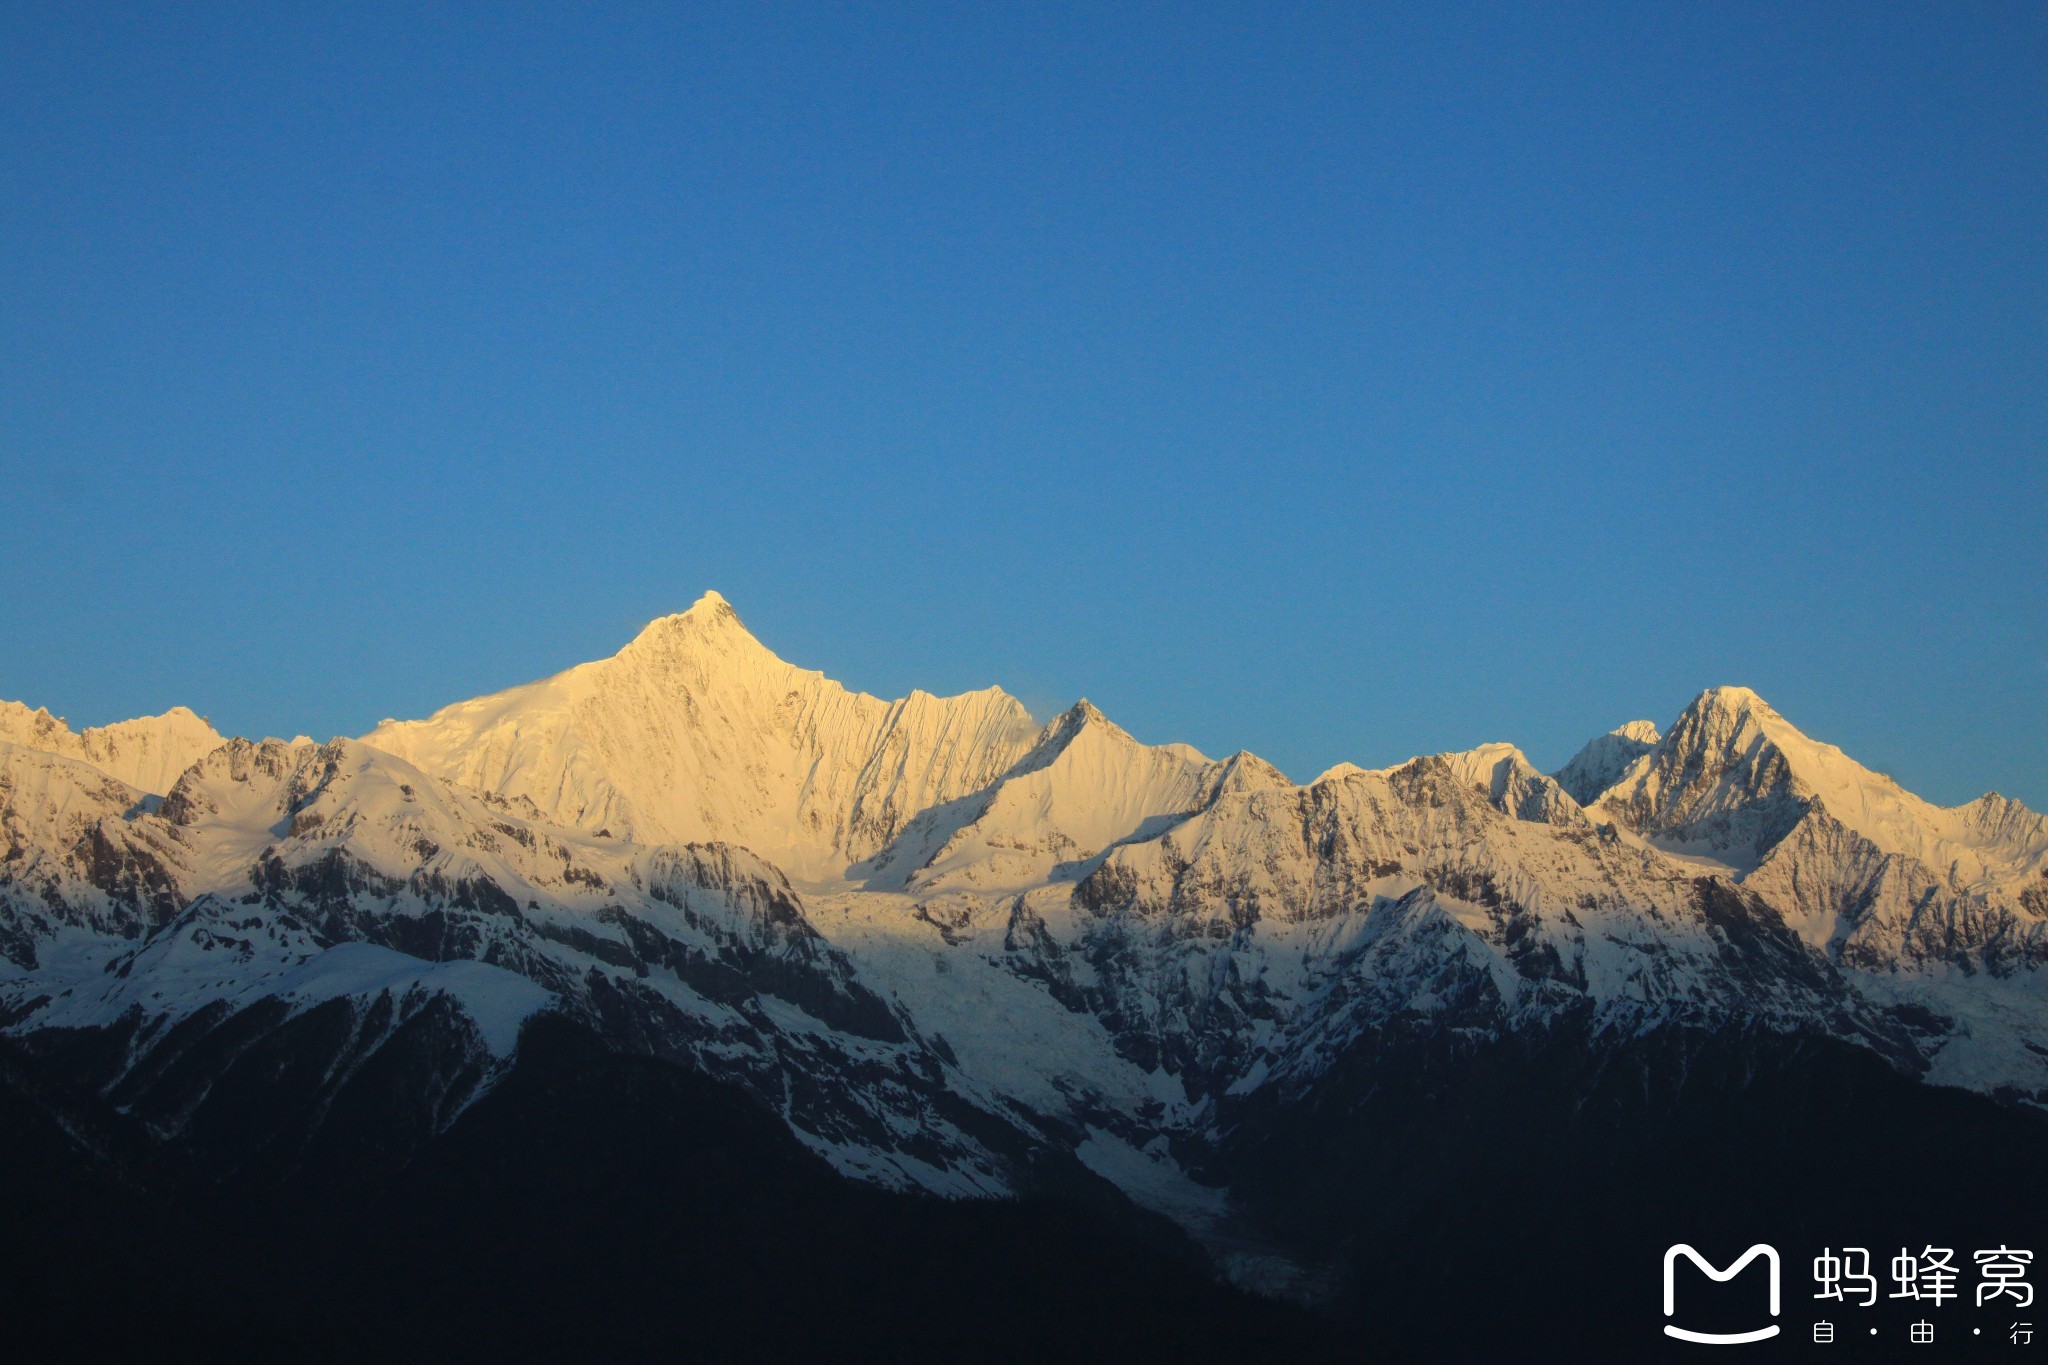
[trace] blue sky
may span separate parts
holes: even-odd
[[[1588,735],[1640,714],[1665,722],[1704,685],[1751,684],[1800,725],[1943,802],[1995,788],[2048,808],[2048,11],[2037,5],[626,6],[0,7],[0,691],[90,724],[188,703],[231,732],[345,734],[602,655],[712,586],[783,656],[879,694],[1002,683],[1043,713],[1084,693],[1142,738],[1261,752],[1295,776],[1508,737],[1553,766]]]

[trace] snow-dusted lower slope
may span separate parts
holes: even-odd
[[[166,1047],[204,1053],[207,1039],[273,1033],[315,1006],[344,1000],[358,1039],[329,1066],[332,1084],[345,1083],[406,1020],[435,1007],[458,1037],[439,1065],[473,1095],[515,1045],[521,1020],[542,1007],[567,1012],[630,1048],[674,1059],[749,1087],[843,1169],[877,1179],[959,1193],[1007,1189],[1009,1157],[984,1140],[1006,1126],[959,1095],[942,1059],[898,1008],[863,984],[851,962],[815,932],[783,874],[744,850],[725,844],[643,845],[536,822],[357,741],[291,745],[231,740],[186,773],[153,814],[85,765],[0,745],[0,787],[14,803],[56,793],[59,813],[35,825],[7,818],[17,842],[0,881],[11,940],[25,944],[0,992],[17,1031],[118,1029],[130,1059],[107,1083],[143,1104]],[[159,1117],[174,1132],[204,1103],[205,1088]],[[139,904],[132,866],[148,855],[156,898]],[[235,1052],[223,1042],[215,1067],[232,1067]]]
[[[135,719],[73,733],[65,722],[43,709],[32,710],[18,702],[0,701],[0,741],[85,762],[145,793],[162,795],[185,769],[223,741],[205,720],[182,706],[156,716]]]
[[[183,904],[178,885],[182,851],[163,821],[133,819],[146,807],[144,794],[87,763],[20,746],[0,742],[0,960],[0,976],[34,972],[44,964],[53,946],[62,947],[82,934],[122,938],[143,934],[165,923]]]
[[[349,741],[210,745],[182,777],[148,788],[75,756],[0,741],[0,1019],[27,1039],[99,1038],[96,1084],[170,1134],[205,1122],[212,1094],[300,1057],[314,1114],[361,1075],[417,1074],[428,1134],[491,1086],[535,1011],[568,1012],[618,1046],[743,1083],[848,1173],[959,1194],[1015,1189],[1038,1157],[1057,1148],[1200,1234],[1261,1283],[1294,1274],[1238,1222],[1232,1194],[1194,1179],[1252,1115],[1314,1102],[1331,1075],[1367,1089],[1379,1049],[1569,1037],[1598,1052],[1662,1038],[1805,1039],[1862,1049],[1907,1075],[2048,1107],[2048,821],[2000,796],[1939,809],[1813,739],[1742,688],[1705,692],[1662,734],[1643,721],[1597,738],[1552,778],[1507,743],[1370,770],[1344,763],[1303,787],[1247,752],[1214,761],[1182,745],[1144,745],[1084,701],[1040,729],[1001,691],[883,702],[777,660],[715,595],[652,625],[616,656]]]
[[[1068,896],[1048,892],[1018,899],[1003,933],[1020,969],[1054,984],[1103,1019],[1124,1052],[1172,1070],[1196,1097],[1254,1088],[1282,1075],[1302,1086],[1364,1026],[1396,1018],[1437,1018],[1445,1027],[1515,1029],[1571,1014],[1619,1030],[1750,1018],[1896,1046],[1829,965],[1793,937],[1766,905],[1588,821],[1554,784],[1507,756],[1483,752],[1417,759],[1392,771],[1342,774],[1305,788],[1271,787],[1223,794],[1204,811],[1155,838],[1119,846]]]

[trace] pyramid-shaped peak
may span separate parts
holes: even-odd
[[[1223,761],[1222,786],[1227,791],[1292,789],[1295,784],[1274,765],[1247,750],[1240,749]]]
[[[745,628],[736,611],[723,595],[714,590],[707,590],[684,612],[663,619],[676,622],[684,622],[703,627],[733,626],[744,632]]]
[[[1102,711],[1084,697],[1062,712],[1045,728],[1044,735],[1046,739],[1059,744],[1063,744],[1087,728],[1102,728],[1115,735],[1124,736],[1125,732],[1105,715]]]
[[[1151,745],[1139,740],[1084,697],[1059,716],[1045,731],[1060,747],[1085,734],[1096,742],[1107,741],[1119,748],[1166,751],[1203,763],[1209,761],[1191,746],[1173,742]]]
[[[1731,746],[1744,750],[1759,738],[1792,759],[1832,755],[1828,762],[1848,761],[1838,748],[1815,741],[1753,689],[1739,686],[1724,686],[1703,690],[1672,724],[1657,747],[1688,752],[1702,749],[1719,750]]]
[[[1156,746],[1145,745],[1120,727],[1083,697],[1042,728],[1030,750],[1019,762],[1012,775],[1022,775],[1046,767],[1078,744],[1094,751],[1108,750],[1125,754],[1150,753],[1171,755],[1176,759],[1201,764],[1209,761],[1189,746],[1172,744]]]
[[[627,648],[671,644],[684,641],[729,637],[758,644],[727,600],[715,590],[708,590],[684,611],[656,618],[644,626]]]
[[[1775,743],[1789,738],[1803,740],[1804,736],[1754,690],[1744,686],[1722,686],[1705,689],[1689,704],[1659,742],[1661,748],[1695,749],[1701,746],[1716,747],[1738,740],[1742,736],[1756,730]]]
[[[1756,691],[1746,686],[1725,685],[1706,689],[1696,698],[1689,709],[1740,713],[1754,710],[1773,715],[1778,714]]]

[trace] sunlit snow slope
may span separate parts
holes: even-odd
[[[882,701],[781,661],[713,594],[654,623],[613,657],[332,744],[224,741],[187,711],[75,735],[42,713],[0,706],[0,1010],[23,1039],[108,1035],[101,1087],[176,1136],[259,1057],[315,1056],[320,1086],[346,1088],[380,1056],[432,1092],[420,1128],[435,1132],[500,1076],[526,1017],[569,1013],[617,1046],[740,1082],[845,1172],[959,1195],[1017,1189],[1060,1165],[1091,1170],[1212,1242],[1253,1281],[1293,1274],[1240,1226],[1218,1155],[1257,1118],[1389,1059],[1521,1037],[1575,1037],[1595,1052],[1651,1037],[1813,1039],[1864,1049],[1908,1076],[2048,1108],[2048,821],[2002,796],[1941,809],[1803,733],[1746,688],[1704,691],[1665,731],[1639,720],[1597,738],[1552,777],[1506,742],[1372,770],[1345,763],[1300,786],[1255,756],[1142,743],[1084,701],[1040,727],[1001,690]]]
[[[207,722],[184,707],[174,707],[162,715],[135,719],[73,733],[63,720],[16,702],[0,702],[0,741],[87,762],[145,793],[162,795],[185,769],[223,741]]]
[[[892,702],[853,692],[817,672],[787,665],[750,636],[725,600],[711,592],[682,614],[656,620],[618,654],[532,684],[448,707],[422,722],[385,721],[364,740],[451,780],[526,799],[564,823],[649,842],[725,839],[745,844],[803,877],[830,875],[876,852],[920,811],[983,789],[1026,751],[1038,729],[1021,704],[995,687],[946,699],[919,692]]]

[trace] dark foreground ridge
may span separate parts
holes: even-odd
[[[2004,1245],[2048,1251],[2048,1125],[2037,1112],[1906,1079],[1868,1052],[1827,1038],[1670,1030],[1605,1048],[1570,1030],[1463,1046],[1439,1035],[1416,1047],[1391,1038],[1354,1048],[1308,1104],[1247,1113],[1226,1152],[1234,1190],[1266,1212],[1305,1253],[1339,1257],[1350,1272],[1344,1339],[1372,1342],[1376,1358],[1398,1360],[1697,1360],[1715,1350],[1662,1338],[1661,1258],[1668,1245],[1689,1242],[1722,1266],[1759,1241],[1784,1257],[1782,1336],[1735,1353],[1743,1360],[1811,1353],[1811,1325],[1824,1316],[1880,1338],[1856,1343],[1854,1360],[1911,1358],[1905,1329],[1926,1307],[1883,1299],[1871,1309],[1816,1303],[1811,1262],[1824,1247],[1866,1246],[1885,1293],[1888,1261],[1903,1245],[1953,1247],[1966,1267],[1973,1249]],[[1715,1296],[1703,1278],[1690,1286],[1685,1323],[1700,1330],[1742,1331],[1766,1321],[1761,1288]],[[2007,1328],[1967,1302],[1936,1311],[1952,1347],[1974,1326]]]
[[[545,1015],[528,1026],[513,1073],[395,1176],[337,1163],[261,1188],[217,1186],[198,1162],[157,1147],[118,1114],[61,1086],[15,1044],[0,1039],[0,1196],[9,1212],[0,1297],[13,1344],[74,1352],[307,1359],[941,1359],[1250,1359],[1315,1353],[1327,1327],[1306,1313],[1221,1286],[1180,1231],[1102,1187],[1014,1202],[957,1201],[893,1194],[841,1178],[744,1092],[658,1060],[612,1053],[578,1027]]]
[[[1657,1360],[1698,1351],[1660,1338],[1658,1259],[1678,1239],[1726,1257],[1758,1240],[1786,1254],[1786,1336],[1745,1358],[1810,1350],[1808,1261],[1820,1245],[2039,1245],[2048,1227],[2047,1123],[1978,1097],[1914,1084],[1855,1049],[1824,1040],[1662,1035],[1629,1049],[1594,1051],[1566,1035],[1465,1048],[1386,1041],[1306,1104],[1259,1115],[1226,1154],[1235,1187],[1303,1252],[1344,1268],[1338,1300],[1315,1312],[1225,1287],[1178,1230],[1081,1174],[1046,1172],[1047,1195],[1007,1203],[895,1195],[840,1178],[744,1091],[657,1060],[613,1053],[576,1024],[544,1015],[530,1024],[511,1075],[395,1172],[381,1150],[337,1151],[286,1178],[219,1180],[200,1153],[163,1148],[99,1101],[68,1090],[18,1044],[0,1041],[0,1195],[10,1213],[0,1297],[16,1345],[182,1358],[521,1360],[558,1358],[1119,1360]],[[1905,1316],[1886,1304],[1856,1319],[1903,1345]],[[361,1134],[380,1126],[374,1097],[340,1120]],[[1858,1359],[1889,1358],[1883,1343],[1861,1343]]]
[[[1759,1242],[1781,1252],[1783,1337],[1751,1355],[1811,1348],[1815,1254],[1861,1245],[1882,1275],[1900,1248],[1946,1247],[2048,1249],[2048,1014],[2041,1010],[2048,820],[1995,797],[1940,811],[1807,737],[1746,688],[1705,691],[1660,739],[1597,744],[1570,791],[1503,744],[1295,785],[1258,760],[1144,746],[1084,703],[1030,739],[1000,693],[879,703],[776,660],[711,598],[611,659],[449,714],[511,729],[386,737],[443,773],[363,742],[209,744],[157,800],[73,756],[0,742],[0,1130],[11,1342],[269,1358],[617,1358],[1646,1360],[1698,1354],[1662,1336],[1662,1255],[1681,1242],[1722,1266]],[[1893,1348],[1917,1304],[1836,1309],[1863,1359]],[[564,754],[612,754],[618,771],[504,790],[469,786],[476,772],[553,772]],[[1686,1310],[1695,1330],[1756,1328],[1762,1295],[1732,1291]],[[744,834],[831,873],[806,902],[783,868],[725,837]],[[596,810],[618,825],[675,818],[696,843],[645,842],[579,824]],[[1943,1344],[2007,1329],[1969,1304],[1939,1314]]]

